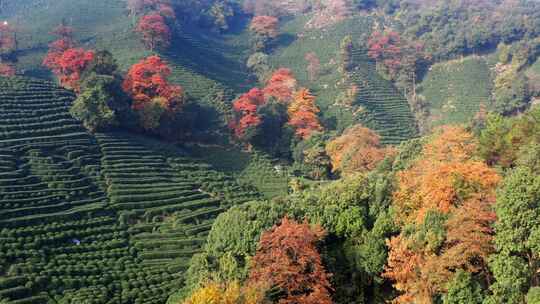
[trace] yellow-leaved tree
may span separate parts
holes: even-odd
[[[492,208],[495,201],[495,190],[500,180],[497,172],[475,157],[477,144],[472,134],[460,127],[444,127],[438,130],[430,142],[426,144],[420,157],[411,167],[398,173],[398,187],[395,193],[393,206],[396,216],[396,223],[403,228],[401,234],[389,240],[388,245],[390,250],[387,264],[383,276],[393,281],[395,288],[402,293],[394,302],[432,304],[437,295],[444,295],[448,285],[459,272],[469,272],[481,279],[488,280],[487,259],[493,248],[492,236],[493,232],[491,227],[496,218]]]

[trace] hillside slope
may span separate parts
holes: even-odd
[[[121,69],[125,71],[133,64],[151,53],[144,48],[134,29],[137,18],[128,15],[125,0],[34,0],[21,3],[8,12],[16,15],[4,16],[0,15],[0,18],[6,18],[18,28],[19,52],[19,62],[18,67],[25,75],[43,78],[51,78],[49,72],[41,66],[41,62],[48,48],[48,43],[54,39],[48,33],[63,21],[75,29],[75,37],[85,48],[110,50],[117,60]],[[203,31],[195,27],[178,26],[171,48],[162,54],[171,64],[175,71],[171,80],[183,86],[188,94],[201,99],[216,92],[229,89],[236,93],[240,92],[246,84],[247,74],[244,68],[244,59],[247,42],[243,45],[229,36],[224,36]]]
[[[67,113],[74,95],[47,82],[22,78],[2,79],[0,83],[0,165],[0,294],[0,299],[12,303],[50,303],[58,300],[64,303],[164,303],[168,296],[182,285],[182,272],[186,267],[191,256],[199,251],[215,217],[230,206],[259,197],[259,193],[176,149],[152,140],[122,133],[89,134]]]
[[[427,123],[431,127],[447,124],[455,124],[466,123],[470,121],[480,109],[481,103],[488,107],[490,106],[492,82],[490,67],[487,59],[483,57],[476,57],[472,56],[460,60],[438,63],[432,66],[419,86],[417,90],[419,97],[425,99],[429,106],[430,116]]]
[[[364,40],[370,33],[374,24],[384,22],[374,15],[357,15],[327,28],[306,30],[304,26],[311,16],[301,16],[284,20],[276,48],[270,56],[271,65],[275,68],[287,67],[293,70],[301,85],[309,87],[317,96],[327,128],[341,131],[354,123],[362,123],[380,133],[384,143],[395,144],[416,136],[416,126],[405,98],[387,81],[378,76],[367,56],[357,56],[357,64],[362,70],[351,79],[345,79],[338,69],[340,41],[349,34],[355,42]],[[83,47],[91,49],[106,49],[112,52],[124,72],[141,58],[151,54],[143,46],[133,29],[137,18],[128,15],[124,0],[32,0],[28,0],[10,10],[16,16],[0,16],[8,19],[19,28],[19,61],[17,68],[25,75],[48,79],[53,77],[41,64],[49,43],[54,38],[47,33],[63,20],[74,28],[76,37]],[[230,110],[230,102],[239,94],[256,85],[252,82],[244,64],[251,51],[249,34],[243,17],[238,19],[229,33],[219,34],[204,30],[194,25],[186,24],[176,27],[171,48],[161,54],[169,63],[174,71],[169,80],[179,85],[211,114],[206,117],[221,117]],[[353,111],[335,104],[337,97],[352,86],[360,84],[366,89],[364,99],[357,102]],[[322,62],[321,77],[311,82],[306,71],[305,55],[309,52],[315,52]],[[359,110],[366,110],[362,115],[352,116]],[[33,5],[38,5],[42,9],[27,9]]]
[[[415,121],[405,97],[396,89],[392,83],[379,76],[372,61],[367,56],[367,51],[357,46],[353,58],[356,68],[351,74],[350,79],[346,79],[339,71],[340,54],[340,42],[345,36],[350,35],[355,43],[366,39],[370,34],[374,24],[382,21],[371,15],[359,15],[344,20],[330,27],[321,29],[304,29],[305,23],[309,20],[309,16],[294,19],[284,24],[283,29],[284,33],[281,38],[283,45],[277,49],[271,59],[274,67],[288,67],[292,69],[301,84],[310,87],[317,96],[317,103],[321,107],[327,126],[341,130],[353,124],[361,123],[374,130],[381,135],[383,142],[387,144],[396,144],[417,136]],[[314,52],[321,61],[321,75],[314,81],[310,80],[307,73],[305,55],[310,52]],[[338,96],[354,85],[359,88],[360,93],[352,109],[336,103]]]

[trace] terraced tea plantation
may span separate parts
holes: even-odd
[[[407,100],[390,81],[384,79],[377,73],[375,63],[368,58],[367,54],[367,50],[355,49],[353,52],[353,61],[356,66],[351,73],[351,82],[357,86],[359,92],[356,100],[353,105],[358,107],[354,114],[354,120],[363,124],[369,128],[375,130],[381,137],[381,141],[386,144],[397,144],[417,136],[417,131],[416,124]]]
[[[470,57],[462,60],[457,60],[433,65],[418,89],[418,93],[429,103],[430,114],[429,123],[432,127],[445,124],[468,123],[479,110],[482,103],[488,107],[490,103],[492,83],[490,68],[486,59],[479,57]]]
[[[375,64],[367,57],[367,50],[360,48],[356,48],[353,58],[356,67],[351,75],[350,79],[346,79],[343,74],[339,72],[340,53],[340,43],[345,36],[350,35],[354,42],[365,40],[369,36],[374,23],[381,22],[373,16],[354,16],[330,27],[322,29],[305,29],[304,24],[308,21],[308,17],[294,19],[283,25],[284,40],[290,40],[288,45],[278,48],[271,61],[275,68],[280,67],[288,67],[292,69],[301,84],[309,87],[317,96],[317,103],[321,108],[327,124],[331,124],[340,131],[353,124],[360,123],[374,130],[381,135],[384,144],[396,144],[417,136],[416,124],[406,99],[395,87],[391,82],[380,77],[375,68]],[[306,69],[307,64],[303,56],[310,52],[315,52],[321,62],[321,75],[314,81],[310,81]],[[359,96],[350,108],[336,103],[337,96],[349,89],[353,84],[359,88]]]
[[[183,273],[192,255],[199,251],[215,217],[231,206],[259,197],[258,193],[249,187],[238,184],[236,180],[185,154],[175,147],[161,146],[154,141],[123,133],[89,134],[69,115],[68,110],[74,96],[48,82],[22,78],[0,79],[0,303],[165,303],[168,296],[183,285]]]

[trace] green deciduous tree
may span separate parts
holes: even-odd
[[[511,114],[524,109],[528,106],[530,95],[527,77],[522,73],[513,68],[501,73],[496,77],[495,81],[493,94],[494,100],[494,108],[498,113],[505,114]]]
[[[379,174],[374,172],[370,176],[354,175],[308,191],[297,193],[293,198],[292,205],[313,222],[319,224],[329,232],[324,256],[328,263],[329,271],[334,274],[335,300],[339,303],[366,303],[370,301],[384,301],[384,283],[380,276],[386,262],[387,250],[385,243],[385,239],[394,233],[396,227],[389,209],[392,183],[390,178],[385,174]]]
[[[463,271],[458,271],[453,280],[449,283],[448,288],[448,292],[443,298],[443,304],[482,304],[484,297],[482,287],[479,283],[475,281],[473,277],[470,273]]]
[[[529,304],[540,304],[540,287],[532,287],[527,294],[526,299],[526,303]]]
[[[98,84],[98,85],[86,88],[78,97],[75,101],[70,111],[72,115],[79,119],[88,130],[92,132],[109,128],[118,124],[115,112],[113,108],[114,98],[106,88],[105,84]]]
[[[75,101],[71,109],[72,115],[79,119],[87,129],[93,132],[110,128],[121,124],[125,126],[130,126],[133,117],[129,97],[122,91],[122,79],[119,73],[117,64],[111,53],[107,51],[98,51],[85,69],[81,76],[81,93]]]
[[[495,208],[498,219],[495,225],[495,240],[497,252],[492,258],[490,265],[496,281],[491,287],[493,294],[490,300],[496,303],[504,303],[515,304],[524,303],[525,296],[530,288],[540,284],[540,278],[538,272],[540,265],[540,176],[536,175],[529,168],[521,167],[516,169],[506,177],[502,186],[498,192],[498,196]]]

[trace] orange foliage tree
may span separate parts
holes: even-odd
[[[259,35],[265,36],[271,38],[276,38],[278,34],[277,25],[278,27],[278,18],[271,16],[257,16],[252,19],[250,26],[250,30]]]
[[[240,139],[245,139],[246,131],[257,126],[261,123],[261,118],[257,115],[257,111],[260,106],[266,103],[266,101],[263,93],[259,88],[255,88],[244,94],[234,101],[233,105],[233,109],[236,114],[236,119],[230,123],[229,127],[234,131],[236,137]]]
[[[274,72],[270,78],[267,82],[264,91],[265,98],[275,97],[279,102],[283,102],[287,103],[290,102],[297,87],[297,81],[294,76],[291,70],[284,68],[280,68]]]
[[[253,33],[255,41],[255,49],[260,50],[266,48],[271,40],[277,38],[278,34],[278,27],[279,21],[276,17],[270,16],[257,16],[252,19],[249,29]]]
[[[360,125],[356,125],[350,127],[340,136],[329,142],[326,147],[326,151],[331,160],[333,171],[335,172],[339,171],[343,174],[350,174],[358,172],[366,172],[374,169],[378,163],[384,159],[388,155],[393,152],[393,149],[384,147],[380,142],[380,137],[373,131]]]
[[[288,108],[289,121],[288,124],[294,128],[297,136],[303,139],[307,139],[315,132],[324,130],[319,121],[317,114],[319,110],[315,103],[315,97],[310,93],[308,89],[303,88],[297,92]]]
[[[496,220],[491,207],[495,200],[495,190],[500,180],[498,174],[484,163],[474,157],[477,145],[473,136],[461,127],[442,127],[431,141],[426,144],[419,159],[408,169],[398,173],[398,188],[394,195],[394,206],[396,214],[396,223],[408,229],[387,242],[390,249],[388,263],[383,276],[394,281],[396,289],[402,292],[394,303],[432,303],[435,295],[445,293],[447,285],[453,278],[456,271],[463,270],[473,273],[480,273],[484,278],[488,275],[486,269],[488,255],[493,251],[491,224]]]
[[[135,30],[142,35],[142,39],[145,45],[151,50],[158,48],[167,48],[170,44],[171,37],[171,33],[169,28],[165,21],[165,18],[161,14],[157,13],[151,13],[140,18],[139,22]]]
[[[329,280],[330,276],[324,268],[321,257],[317,250],[316,245],[326,234],[320,226],[311,227],[306,223],[301,224],[284,217],[281,224],[264,233],[261,237],[258,250],[252,261],[251,270],[249,280],[250,284],[269,284],[280,289],[284,295],[277,303],[284,304],[328,304],[332,303],[330,295],[331,286]]]

